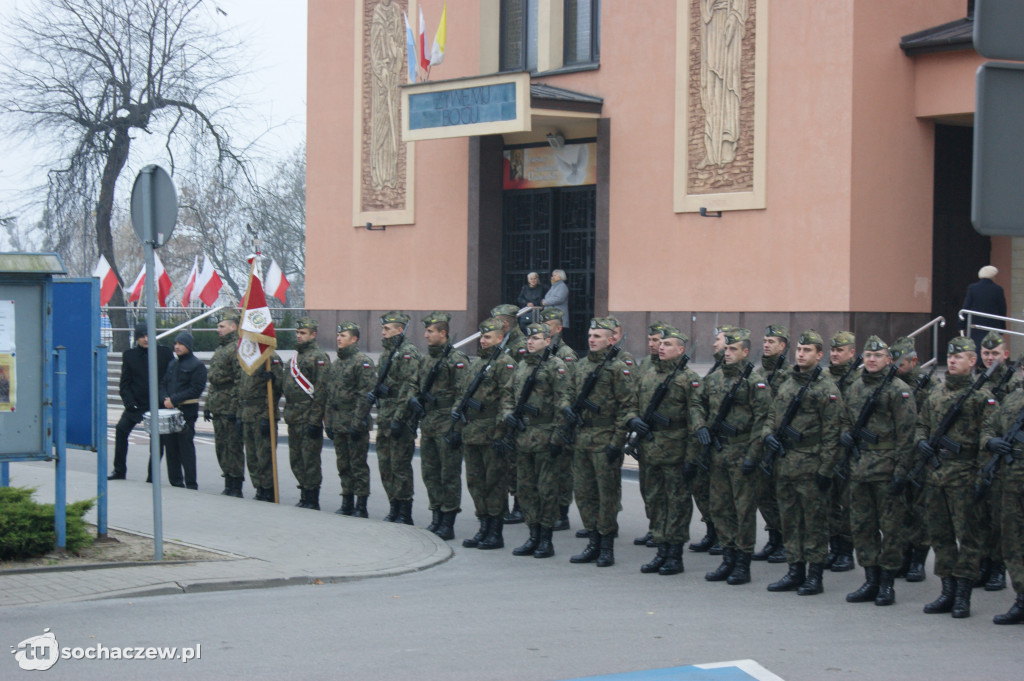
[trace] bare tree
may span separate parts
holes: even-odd
[[[249,199],[249,210],[253,225],[257,227],[262,238],[265,252],[276,260],[291,285],[288,296],[300,306],[304,300],[305,250],[305,228],[306,150],[304,144],[297,147],[287,159],[279,164],[269,182],[256,188]]]
[[[96,246],[122,281],[110,224],[117,182],[128,161],[135,135],[161,135],[173,173],[176,148],[209,148],[217,161],[244,165],[221,122],[230,79],[239,73],[238,45],[228,42],[209,20],[209,11],[201,0],[40,0],[38,7],[13,19],[10,44],[4,49],[0,71],[5,86],[0,99],[0,113],[7,114],[8,130],[43,144],[51,141],[57,155],[48,176],[47,219],[57,222],[83,219],[82,196],[93,197]],[[115,337],[115,349],[125,349],[128,338]],[[115,327],[125,327],[123,315],[111,315]],[[112,305],[124,305],[121,291],[116,292]]]

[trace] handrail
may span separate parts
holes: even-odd
[[[453,348],[457,349],[479,338],[482,334],[478,331],[473,334],[462,339],[453,344]],[[517,311],[516,318],[517,318],[524,314],[529,310],[534,309],[540,309],[535,307],[526,306]]]
[[[180,330],[188,327],[202,319],[203,319],[219,311],[228,307],[225,305],[212,308],[206,312],[175,327],[157,335],[156,338],[158,341]]]
[[[961,309],[958,313],[958,318],[963,321],[966,321],[966,331],[973,329],[991,331],[1024,337],[1024,332],[976,324],[972,321],[974,316],[984,317],[984,318],[1020,324],[1024,324],[1024,320],[965,309]]]
[[[909,334],[908,337],[912,338],[925,331],[932,328],[932,359],[921,367],[927,366],[937,361],[939,344],[938,341],[938,329],[946,326],[946,319],[942,316],[938,316],[923,326]]]

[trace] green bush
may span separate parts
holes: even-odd
[[[56,545],[56,536],[54,526],[54,504],[39,504],[31,499],[35,488],[0,487],[0,560],[14,560],[36,557],[52,551]],[[93,543],[93,539],[82,516],[91,509],[95,500],[90,499],[66,504],[66,549],[72,552],[77,552]]]

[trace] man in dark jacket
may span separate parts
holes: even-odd
[[[123,353],[119,388],[119,392],[125,409],[116,426],[114,462],[114,469],[108,480],[125,480],[129,436],[135,426],[141,422],[143,413],[147,411],[149,406],[148,369],[148,338],[146,324],[140,323],[135,326],[134,334],[136,346]],[[174,355],[169,347],[157,346],[158,381],[162,379]]]
[[[184,415],[185,425],[181,431],[162,436],[166,449],[168,480],[172,486],[197,489],[195,448],[193,440],[195,423],[197,419],[199,398],[206,386],[207,368],[192,352],[194,344],[193,336],[187,330],[176,337],[174,347],[175,359],[169,366],[160,386],[161,407],[165,409],[178,409]]]
[[[981,268],[978,273],[979,281],[969,285],[961,309],[1004,317],[1007,316],[1007,305],[1003,288],[994,282],[994,278],[998,275],[998,269],[990,264]],[[1005,329],[1005,321],[983,317],[974,317],[972,323],[1001,329]],[[969,335],[974,340],[976,348],[981,348],[983,340],[987,332],[982,329],[969,329]],[[962,331],[966,329],[966,319],[958,320],[958,326]]]

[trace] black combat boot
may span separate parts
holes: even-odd
[[[735,566],[727,579],[727,584],[732,585],[739,585],[751,582],[750,568],[751,554],[742,552],[734,548]]]
[[[263,496],[263,501],[274,503],[275,501],[275,489],[272,487],[262,488]]]
[[[803,584],[806,578],[805,563],[797,563],[789,564],[789,570],[781,579],[768,585],[767,590],[771,592],[782,592],[795,590]]]
[[[649,562],[642,565],[640,569],[641,573],[646,574],[657,573],[664,564],[667,558],[668,549],[668,545],[664,543],[659,543],[657,547],[657,552],[654,558]]]
[[[974,581],[970,578],[958,578],[956,581],[956,587],[953,605],[951,613],[953,618],[966,618],[970,616],[971,597]]]
[[[553,531],[562,531],[571,529],[570,522],[568,516],[569,505],[564,506],[559,506],[559,516],[552,528]]]
[[[999,625],[1019,624],[1024,623],[1024,593],[1016,595],[1016,599],[1013,605],[1005,614],[994,616],[993,623]]]
[[[823,581],[822,577],[824,569],[824,563],[810,563],[807,570],[807,577],[803,584],[796,590],[799,596],[811,595],[815,595],[823,593]]]
[[[233,477],[225,475],[224,478],[224,489],[222,490],[221,495],[228,496],[233,496]],[[114,478],[117,479],[124,479],[123,476],[120,478]]]
[[[989,591],[998,591],[1006,588],[1005,569],[1005,565],[1001,562],[993,563],[992,571],[989,578],[984,586],[984,590]]]
[[[575,532],[575,538],[588,538],[590,535],[590,531],[585,528],[581,528]]]
[[[838,535],[829,536],[829,551],[826,558],[825,564],[826,568],[831,569],[832,564],[833,564],[838,553]]]
[[[354,511],[354,495],[350,494],[343,494],[341,506],[334,513],[345,516],[351,516]]]
[[[307,504],[306,508],[313,510],[320,510],[319,499],[320,487],[307,489]]]
[[[504,524],[516,524],[523,523],[525,519],[519,504],[518,497],[513,497],[514,501],[512,510],[503,518]]]
[[[395,518],[394,522],[400,524],[413,525],[412,510],[413,501],[411,500],[398,501],[398,513]]]
[[[242,487],[244,479],[240,477],[227,476],[226,479],[226,487],[224,492],[222,493],[232,497],[240,498],[244,498],[242,491]]]
[[[553,528],[540,527],[539,537],[539,541],[533,554],[534,558],[546,558],[554,556],[555,552],[553,547],[552,538]]]
[[[781,534],[778,530],[769,530],[767,543],[764,546],[761,551],[755,552],[752,556],[752,561],[765,561],[783,545]]]
[[[767,559],[767,563],[776,564],[788,563],[788,558],[784,543],[780,542],[772,553]]]
[[[367,506],[367,496],[357,496],[355,506],[352,515],[355,518],[368,518]]]
[[[704,577],[706,581],[713,582],[725,581],[732,572],[735,567],[735,554],[733,548],[725,548],[722,557],[722,561],[718,567],[713,571],[706,573]]]
[[[709,552],[717,542],[717,534],[713,523],[709,521],[706,521],[707,532],[703,539],[696,543],[690,543],[689,550],[696,552]]]
[[[929,546],[922,549],[918,548],[913,548],[910,564],[906,576],[906,582],[923,582],[926,578],[925,563],[929,550]]]
[[[400,502],[396,500],[389,500],[390,505],[390,509],[388,514],[383,518],[383,521],[388,522],[395,522],[399,514],[399,506]]]
[[[614,535],[601,535],[600,540],[600,545],[599,554],[596,563],[596,567],[608,567],[614,565]]]
[[[526,542],[512,551],[514,556],[525,556],[534,554],[540,541],[540,525],[535,523],[529,526],[529,537]]]
[[[633,540],[633,544],[639,546],[647,545],[649,541],[653,541],[653,535],[649,530],[644,536],[638,537]],[[660,550],[660,543],[658,547]]]
[[[591,530],[588,534],[589,540],[587,545],[581,553],[571,556],[570,563],[589,563],[596,560],[600,551],[600,543],[601,537],[599,533]]]
[[[458,510],[453,511],[441,512],[439,525],[437,529],[434,533],[439,537],[447,541],[455,538],[453,527]]]
[[[301,508],[309,508],[308,495],[308,490],[304,488],[300,488],[300,497],[298,503],[295,504],[296,507]]]
[[[875,600],[879,592],[881,568],[877,566],[864,567],[865,581],[856,591],[847,594],[846,601],[850,603],[856,603],[869,602]]]
[[[888,606],[895,604],[894,583],[896,571],[886,570],[882,569],[880,577],[878,593],[874,601],[876,606]]]
[[[894,576],[897,578],[906,578],[906,577],[910,570],[914,552],[913,547],[908,545],[903,552],[901,567],[895,572]]]
[[[843,572],[853,570],[855,566],[853,554],[854,547],[852,541],[840,536],[838,539],[838,548],[835,560],[829,569],[833,572]]]
[[[956,591],[956,580],[952,577],[941,577],[942,592],[938,598],[924,606],[923,611],[927,614],[941,614],[948,613],[952,610]]]
[[[265,488],[256,487],[255,490],[254,500],[259,501],[266,501],[265,496]]]
[[[499,549],[504,547],[503,536],[503,515],[491,516],[487,535],[479,542],[477,548],[483,550],[490,550]]]
[[[490,528],[491,520],[491,516],[480,516],[479,519],[480,525],[477,532],[473,537],[465,539],[462,543],[463,547],[468,548],[477,548],[479,544],[487,535]]]
[[[427,531],[434,533],[436,533],[441,523],[441,517],[442,513],[440,509],[431,509],[432,519],[430,524],[426,528]]]
[[[972,582],[972,587],[975,588],[983,587],[987,583],[990,578],[993,565],[991,559],[986,557],[981,559],[977,579]]]
[[[684,572],[683,557],[683,544],[669,544],[667,548],[665,562],[658,571],[659,575],[665,576],[678,574]]]

